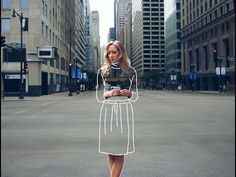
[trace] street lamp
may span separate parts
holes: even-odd
[[[19,99],[24,99],[23,90],[23,76],[22,78],[23,72],[22,74],[23,70],[22,72],[23,68],[22,69],[23,64],[23,32],[22,34],[23,30],[23,23],[22,25],[23,19],[23,14],[22,10],[18,9],[13,9],[12,17],[15,18],[17,16],[19,17],[20,21],[20,36],[21,34],[20,48],[21,52],[20,53],[20,92]]]
[[[72,31],[71,26],[69,32],[70,30],[70,54],[69,58],[70,56],[69,61],[69,92],[68,96],[72,96],[72,89],[71,86],[72,88],[71,83],[71,79],[72,81],[71,74],[72,65],[71,60],[71,33]]]

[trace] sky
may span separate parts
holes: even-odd
[[[100,38],[100,42],[101,46],[105,45],[107,42],[107,37],[109,32],[109,28],[114,27],[114,0],[89,0],[90,4],[90,9],[91,11],[96,10],[99,12],[99,16],[100,24],[99,28]]]

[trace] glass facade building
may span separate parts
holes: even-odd
[[[169,1],[165,1],[165,55],[166,63],[165,61],[166,84],[167,87],[173,86],[175,87],[180,84],[181,80],[181,35],[180,30],[181,32],[180,25],[180,21],[181,23],[180,16],[180,0],[167,0]]]

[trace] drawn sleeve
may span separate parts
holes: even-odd
[[[105,99],[103,95],[104,95],[105,88],[104,85],[104,80],[103,76],[102,71],[100,68],[97,73],[96,89],[96,98],[99,103],[102,103]]]
[[[130,97],[130,101],[135,102],[138,100],[138,94],[137,79],[137,73],[135,69],[133,68],[132,67],[132,72],[130,80],[131,87],[129,88],[131,88],[132,96]]]

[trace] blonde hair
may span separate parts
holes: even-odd
[[[123,71],[127,71],[131,63],[130,59],[128,58],[127,53],[125,50],[124,46],[123,45],[120,41],[114,40],[116,41],[112,41],[107,44],[105,48],[104,55],[104,66],[103,66],[105,70],[105,73],[109,71],[111,68],[111,63],[108,57],[108,48],[112,45],[114,45],[117,49],[119,52],[119,63],[122,70]]]

